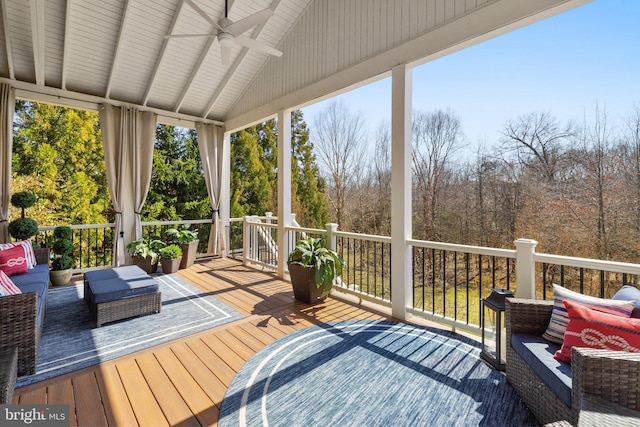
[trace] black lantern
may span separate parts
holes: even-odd
[[[481,323],[482,333],[482,346],[481,357],[490,364],[497,370],[505,370],[506,362],[506,334],[504,318],[505,306],[505,299],[508,297],[513,297],[513,292],[507,289],[493,288],[489,297],[482,300],[482,319]]]

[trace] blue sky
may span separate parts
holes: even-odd
[[[547,112],[563,122],[573,119],[581,122],[594,116],[596,106],[605,107],[608,120],[621,128],[635,107],[640,107],[640,0],[596,0],[588,4],[417,67],[413,71],[413,110],[430,111],[449,108],[460,117],[468,146],[472,150],[480,143],[487,146],[495,145],[500,136],[499,131],[505,121],[532,112]],[[379,121],[390,120],[391,82],[388,78],[338,96],[355,113],[361,113],[369,126],[372,137]],[[313,132],[314,116],[331,102],[333,98],[302,109]]]

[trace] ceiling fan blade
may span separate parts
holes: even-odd
[[[282,56],[283,53],[280,51],[255,40],[245,36],[235,36],[235,42],[243,46],[260,52],[279,57]]]
[[[221,45],[221,59],[222,65],[226,66],[230,64],[230,59],[231,47],[229,46],[225,46]]]
[[[165,39],[180,38],[201,37],[214,37],[217,35],[215,34],[174,34],[172,35],[165,35],[164,37]]]
[[[248,30],[267,21],[273,14],[273,11],[268,8],[256,13],[255,13],[232,24],[226,27],[225,31],[232,33],[235,36],[241,35]]]
[[[222,30],[224,30],[217,22],[210,18],[208,14],[196,4],[191,0],[182,0],[186,3],[204,19],[213,26]]]

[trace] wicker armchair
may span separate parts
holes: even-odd
[[[540,335],[546,330],[553,307],[553,301],[528,300],[524,299],[507,299],[506,307],[507,351],[507,362],[506,369],[507,379],[539,421],[544,424],[565,420],[576,426],[585,395],[591,395],[636,411],[640,409],[640,354],[624,352],[573,347],[572,352],[572,374],[571,407],[568,406],[543,382],[529,366],[511,347],[511,334],[520,332]]]
[[[37,355],[42,328],[38,327],[37,316],[37,294],[33,292],[0,297],[0,346],[16,346],[18,350],[18,375],[31,374],[35,373]],[[34,249],[37,264],[49,264],[49,248]]]

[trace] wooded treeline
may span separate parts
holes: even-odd
[[[513,241],[519,237],[538,239],[540,252],[637,262],[640,248],[640,108],[631,111],[628,117],[612,119],[599,107],[580,123],[563,123],[548,113],[533,113],[504,122],[499,140],[473,153],[465,149],[462,120],[452,110],[416,111],[413,122],[413,186],[414,238],[493,247],[513,248]],[[365,128],[365,119],[337,101],[316,115],[311,126],[307,126],[301,111],[292,112],[292,208],[301,226],[322,228],[326,222],[338,222],[340,230],[382,235],[390,235],[391,149],[389,125],[384,123],[372,130]],[[114,219],[107,189],[98,117],[95,113],[18,100],[14,125],[12,192],[34,190],[39,203],[28,213],[42,225],[104,223]],[[142,216],[146,220],[200,219],[211,217],[194,130],[157,125],[152,183]],[[277,211],[277,121],[273,119],[231,135],[231,217]]]
[[[472,153],[466,150],[461,120],[452,110],[416,111],[413,120],[413,238],[511,249],[516,238],[529,238],[539,241],[538,250],[549,253],[633,262],[640,260],[640,108],[614,123],[603,110],[596,106],[594,113],[580,123],[563,123],[548,113],[532,113],[504,122],[498,142]],[[327,178],[327,193],[330,218],[340,218],[340,230],[387,235],[390,231],[390,133],[388,124],[381,125],[372,137],[366,138],[361,117],[337,101],[319,113],[310,139],[320,151],[321,169]],[[330,130],[347,128],[340,136]]]
[[[81,224],[101,224],[113,221],[114,215],[108,191],[98,113],[18,100],[15,105],[11,192],[31,191],[37,195],[37,204],[27,214],[42,225]],[[162,221],[211,218],[212,213],[203,176],[196,130],[158,124],[156,128],[151,184],[142,214],[144,221]],[[231,195],[230,208],[232,217],[277,212],[277,124],[273,119],[231,135]],[[328,221],[324,195],[324,180],[320,176],[308,137],[309,133],[301,111],[294,111],[292,119],[292,204],[294,211],[299,212],[298,219],[313,226],[321,226]],[[15,218],[21,213],[12,207],[11,218]]]

